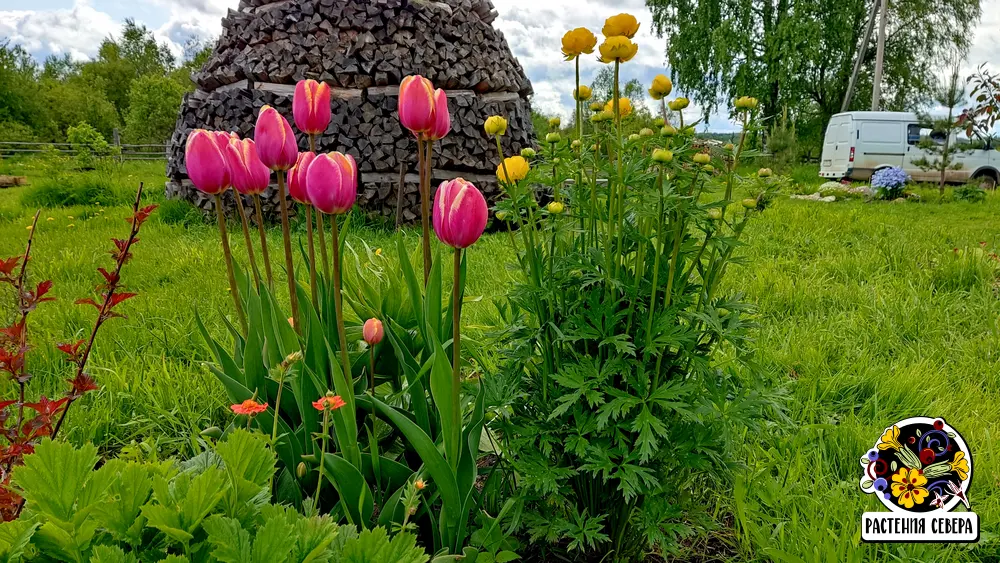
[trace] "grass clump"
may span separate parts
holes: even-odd
[[[99,205],[108,206],[123,205],[127,203],[126,190],[114,181],[95,174],[80,174],[82,175],[59,178],[46,178],[25,188],[21,198],[21,205],[27,208],[50,208]]]

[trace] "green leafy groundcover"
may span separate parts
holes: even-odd
[[[262,435],[238,429],[227,434],[218,444],[188,461],[127,462],[115,458],[98,467],[97,447],[89,444],[79,448],[45,439],[14,473],[13,481],[22,491],[27,504],[21,519],[0,524],[0,561],[58,561],[108,563],[126,563],[143,561],[252,563],[285,562],[425,563],[429,558],[410,533],[399,532],[390,539],[384,527],[359,532],[352,526],[340,526],[330,515],[304,515],[289,506],[269,504],[269,489],[277,459]]]

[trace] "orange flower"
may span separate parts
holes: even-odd
[[[240,415],[254,416],[267,410],[269,404],[265,403],[261,404],[252,399],[248,399],[241,403],[231,405],[231,409],[235,414]]]
[[[320,411],[328,410],[336,410],[346,405],[346,404],[339,395],[334,396],[325,396],[314,402],[312,404],[314,408]]]

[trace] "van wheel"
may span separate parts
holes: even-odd
[[[973,179],[978,181],[983,188],[990,191],[996,190],[998,182],[996,174],[989,172],[984,172],[973,178]]]

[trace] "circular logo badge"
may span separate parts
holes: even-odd
[[[969,449],[959,433],[941,418],[911,417],[900,421],[886,429],[860,462],[864,470],[859,484],[863,492],[874,495],[890,510],[896,512],[921,513],[939,510],[949,511],[962,504],[969,508],[967,493],[972,476],[973,462]]]

